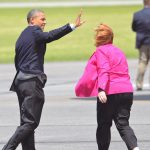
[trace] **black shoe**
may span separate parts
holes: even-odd
[[[139,91],[142,91],[142,88],[138,88],[135,90]]]

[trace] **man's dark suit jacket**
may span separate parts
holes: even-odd
[[[136,48],[138,48],[138,49],[143,45],[150,45],[150,8],[145,8],[135,13],[134,14],[133,20],[132,23],[132,30],[136,32]]]
[[[15,54],[15,66],[17,71],[21,71],[25,73],[34,74],[39,74],[44,72],[44,66],[43,68],[44,61],[44,57],[46,50],[46,44],[55,40],[57,40],[62,37],[71,32],[72,30],[69,24],[66,24],[66,25],[57,29],[47,32],[43,32],[40,27],[36,26],[28,26],[21,34],[18,39],[16,43]]]
[[[28,26],[21,34],[18,39],[16,43],[15,54],[15,64],[16,70],[17,72],[15,76],[12,84],[10,89],[11,91],[15,91],[15,80],[17,76],[20,71],[24,74],[24,77],[20,77],[25,79],[28,78],[32,78],[36,76],[39,78],[39,76],[43,76],[44,72],[44,57],[46,50],[46,44],[58,39],[64,36],[72,31],[72,29],[69,24],[67,24],[57,29],[47,32],[43,32],[40,27],[36,26]]]

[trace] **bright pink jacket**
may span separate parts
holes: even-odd
[[[128,71],[128,66],[125,55],[124,54],[120,49],[111,44],[106,44],[108,45],[99,46],[90,58],[85,68],[84,72],[82,76],[78,82],[75,87],[75,90],[76,96],[83,97],[90,97],[97,96],[98,94],[98,90],[99,88],[105,91],[107,95],[120,93],[133,92],[133,88],[131,83],[130,81],[130,77]]]

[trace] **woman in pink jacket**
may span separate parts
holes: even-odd
[[[113,45],[113,32],[111,28],[104,24],[100,24],[96,30],[95,42],[96,50],[93,54],[89,60],[82,76],[78,82],[75,88],[76,95],[80,97],[90,97],[97,96],[97,123],[98,125],[96,134],[98,147],[99,150],[108,150],[110,143],[111,137],[111,133],[110,129],[112,125],[112,121],[114,120],[116,126],[122,138],[126,144],[129,150],[139,150],[137,143],[137,139],[133,131],[129,125],[130,110],[133,102],[133,89],[128,71],[128,66],[126,58],[124,54],[120,49]]]

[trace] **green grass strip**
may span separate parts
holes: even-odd
[[[57,41],[51,43],[47,45],[46,61],[72,61],[87,60],[92,53],[95,49],[94,44],[94,28],[96,28],[99,23],[105,23],[112,27],[115,36],[114,39],[114,44],[122,49],[125,53],[128,58],[133,58],[137,57],[137,50],[135,50],[135,33],[131,29],[131,25],[133,14],[137,10],[141,9],[141,6],[108,6],[106,7],[83,7],[83,20],[86,20],[86,23],[81,27],[76,30],[70,34]],[[12,63],[14,58],[15,43],[18,37],[22,31],[27,25],[26,20],[26,15],[30,8],[0,8],[0,16],[1,20],[0,27],[0,63]],[[48,31],[61,26],[69,22],[73,23],[76,17],[80,10],[80,8],[76,7],[65,8],[42,8],[45,12],[47,20],[47,24],[45,30]]]

